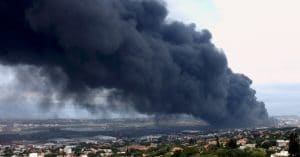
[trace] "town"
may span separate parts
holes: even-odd
[[[178,156],[182,157],[187,156],[220,157],[233,157],[237,156],[266,157],[285,157],[289,156],[290,139],[292,134],[300,134],[300,129],[297,127],[281,127],[279,128],[231,129],[212,129],[204,131],[198,130],[184,130],[176,133],[162,134],[157,134],[138,137],[126,137],[98,136],[87,138],[71,138],[67,139],[63,138],[51,139],[44,143],[37,143],[31,144],[26,141],[22,141],[0,145],[0,156],[27,157],[61,157],[65,156],[70,157],[74,156],[87,157],[95,157],[99,156],[104,157],[133,156],[153,157],[156,156],[167,157]]]

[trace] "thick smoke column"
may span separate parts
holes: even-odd
[[[256,100],[255,91],[249,87],[252,81],[247,77],[241,74],[235,74],[228,67],[225,55],[210,42],[211,36],[210,32],[206,30],[200,32],[196,31],[194,25],[186,25],[180,22],[165,22],[167,11],[163,3],[153,0],[35,0],[1,0],[0,5],[0,63],[7,65],[26,65],[35,66],[43,69],[42,75],[50,79],[54,87],[60,84],[60,98],[72,97],[82,105],[88,108],[96,107],[91,104],[81,103],[81,101],[93,97],[90,91],[97,90],[110,90],[109,97],[111,103],[110,107],[114,107],[114,100],[121,101],[125,104],[133,106],[140,113],[163,115],[168,114],[189,114],[203,119],[214,125],[221,126],[251,126],[267,120],[268,116],[264,104]]]

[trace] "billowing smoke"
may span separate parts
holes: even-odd
[[[94,91],[107,91],[108,102],[106,102],[110,108],[118,108],[115,102],[122,102],[126,106],[132,107],[140,113],[159,115],[178,114],[189,114],[203,119],[213,125],[220,126],[250,126],[266,121],[268,116],[264,103],[257,101],[254,90],[250,88],[252,81],[244,75],[233,73],[228,66],[225,55],[211,43],[211,34],[208,30],[196,31],[194,24],[186,25],[178,21],[172,22],[166,21],[167,11],[162,1],[150,0],[4,0],[0,0],[0,64],[11,66],[22,65],[37,67],[41,70],[39,74],[51,81],[49,88],[55,88],[58,92],[57,99],[73,99],[79,105],[97,113],[97,105],[86,101],[95,98]]]

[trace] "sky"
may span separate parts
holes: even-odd
[[[217,47],[223,50],[227,57],[229,65],[234,72],[242,73],[250,77],[253,81],[253,88],[256,89],[258,99],[265,102],[267,108],[270,115],[300,115],[300,53],[300,44],[297,43],[300,37],[300,6],[299,0],[205,0],[166,0],[166,4],[169,11],[168,20],[178,20],[187,23],[195,23],[200,31],[205,28],[212,32],[213,40]],[[0,118],[21,117],[30,114],[33,118],[40,117],[40,108],[32,107],[22,107],[25,105],[39,103],[39,97],[44,94],[42,89],[37,86],[33,91],[25,85],[19,83],[16,79],[16,71],[10,67],[0,65]],[[71,118],[79,111],[80,118],[90,117],[89,112],[70,105],[67,105],[62,108],[51,108],[45,116],[45,118],[52,117],[64,117]],[[108,110],[104,115],[110,115],[113,117],[124,117],[132,115],[134,113],[129,113],[121,115]],[[40,84],[43,80],[39,80],[29,84]],[[13,100],[22,100],[23,104],[19,101],[11,101]],[[9,105],[5,103],[16,102]],[[6,117],[1,117],[5,113]]]
[[[166,0],[169,10],[169,19],[178,19],[187,23],[195,23],[199,30],[206,28],[212,32],[213,38],[213,42],[224,51],[228,59],[229,66],[236,72],[243,73],[250,77],[253,81],[253,86],[257,91],[257,97],[266,103],[270,115],[284,115],[288,114],[299,115],[300,107],[300,77],[300,43],[299,45],[300,31],[300,1],[296,0],[203,0]]]

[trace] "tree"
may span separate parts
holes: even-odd
[[[82,147],[80,146],[76,146],[78,147],[73,148],[74,153],[76,156],[80,156],[82,149]]]
[[[102,156],[98,153],[99,154],[95,153],[97,154],[93,153],[88,153],[88,155],[86,156],[91,157],[100,157]]]
[[[289,137],[289,147],[288,151],[290,155],[288,156],[293,157],[300,157],[300,152],[298,140],[298,136],[297,133],[291,133]]]
[[[6,147],[4,151],[4,155],[5,157],[8,156],[6,157],[11,156],[13,155],[13,150],[11,148],[7,147]]]
[[[267,154],[265,150],[260,148],[252,150],[251,149],[249,156],[254,157],[266,157]]]
[[[216,137],[217,144],[216,147],[219,148],[221,147],[219,140],[219,137]]]
[[[235,139],[230,139],[228,143],[227,144],[227,148],[234,149],[236,149],[238,147],[237,143]]]
[[[53,153],[49,153],[51,154],[45,154],[45,157],[57,157],[57,154]]]

